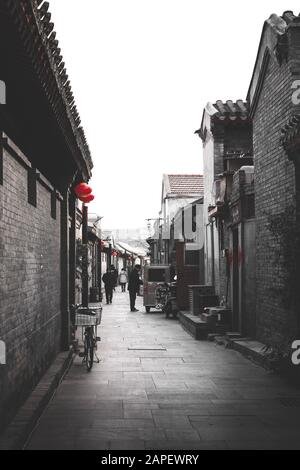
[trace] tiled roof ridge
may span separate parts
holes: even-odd
[[[167,173],[167,176],[186,176],[190,177],[193,176],[200,177],[198,176],[202,177],[201,176],[203,177],[203,174],[193,173],[190,174],[186,173]]]
[[[295,15],[292,10],[286,10],[281,14],[283,15],[277,15],[276,13],[272,13],[266,21],[266,23],[277,33],[275,34],[281,35],[281,36],[285,34],[290,24],[293,23],[295,24],[300,23],[300,13],[299,15]]]
[[[12,17],[14,22],[20,33],[25,50],[32,63],[34,70],[44,89],[47,99],[51,106],[56,119],[63,132],[67,132],[64,126],[68,122],[73,135],[74,142],[77,148],[75,151],[80,153],[85,161],[89,172],[93,166],[91,155],[75,102],[70,83],[59,45],[49,9],[49,2],[42,0],[24,0],[16,2],[15,0],[5,0],[6,6]],[[42,56],[48,60],[40,60]]]
[[[56,33],[54,30],[54,24],[50,22],[51,14],[49,11],[49,2],[42,0],[31,0],[32,5],[39,31],[47,52],[51,66],[55,76],[63,99],[66,105],[66,109],[78,146],[83,154],[84,154],[91,168],[93,167],[90,151],[84,131],[81,125],[81,120],[75,101],[63,58],[60,54],[60,50],[58,47],[58,41],[56,38]]]
[[[192,173],[194,174],[167,174],[166,189],[166,194],[179,194],[183,195],[192,194],[203,194],[204,179],[202,174],[198,174]]]
[[[213,115],[217,117],[224,116],[234,116],[243,118],[247,118],[248,116],[249,109],[248,102],[241,99],[239,99],[235,101],[231,100],[221,101],[223,100],[218,100],[212,105],[215,109],[216,113]]]
[[[282,20],[281,25],[279,20],[276,25],[276,29],[277,27],[279,34],[281,29],[287,29],[286,28],[286,27],[284,28],[284,21],[287,27],[291,23],[299,23],[300,21],[300,14],[296,15],[294,14],[292,10],[286,10],[281,14],[283,15],[279,16],[275,14],[270,15],[269,21],[271,24],[273,19],[273,22],[276,18],[276,17],[281,19]],[[286,31],[281,31],[284,32]]]

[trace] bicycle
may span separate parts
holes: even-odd
[[[79,353],[79,356],[83,358],[82,363],[86,365],[87,371],[91,371],[93,366],[94,362],[99,363],[100,360],[96,352],[97,350],[97,343],[102,339],[97,336],[97,326],[100,325],[102,317],[102,307],[78,307],[78,305],[75,309],[75,326],[78,327],[78,326],[82,328],[82,338],[84,349],[82,353]]]

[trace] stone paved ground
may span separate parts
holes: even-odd
[[[236,352],[208,342],[197,342],[187,334],[176,320],[167,319],[159,312],[146,314],[140,305],[140,312],[131,313],[128,308],[128,294],[117,293],[112,305],[104,306],[100,348],[101,364],[95,364],[91,373],[87,373],[78,357],[40,421],[28,444],[27,449],[213,449],[265,449],[300,448],[300,390],[289,385],[282,379],[251,363]]]

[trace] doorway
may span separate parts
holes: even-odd
[[[232,271],[233,269],[232,276],[232,292],[233,296],[232,301],[232,325],[234,331],[239,331],[240,324],[239,323],[239,260],[238,251],[239,245],[238,228],[234,228],[232,232],[233,242],[233,246]]]

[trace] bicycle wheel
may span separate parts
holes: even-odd
[[[94,360],[94,346],[93,333],[91,329],[88,329],[90,330],[86,332],[85,341],[85,352],[86,366],[88,372],[92,369]]]

